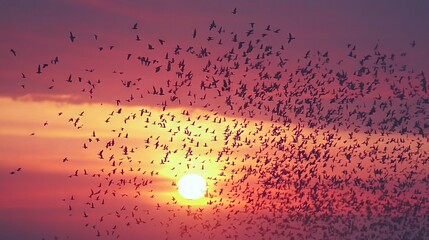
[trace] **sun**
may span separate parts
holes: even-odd
[[[186,199],[193,200],[199,199],[200,198],[204,196],[207,190],[207,187],[206,182],[204,178],[197,174],[186,174],[179,180],[178,185],[178,191],[181,196]]]

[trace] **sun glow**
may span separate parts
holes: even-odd
[[[186,199],[195,200],[200,198],[204,196],[207,190],[207,187],[205,179],[199,175],[195,174],[188,174],[186,175],[185,175],[179,180],[178,185],[178,191],[181,196]]]

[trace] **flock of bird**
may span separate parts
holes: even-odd
[[[353,44],[345,45],[344,59],[334,60],[328,51],[309,50],[297,59],[290,58],[287,51],[300,38],[268,25],[261,27],[252,22],[244,30],[231,30],[213,20],[206,28],[190,31],[188,44],[173,44],[167,39],[146,40],[141,37],[138,23],[130,24],[130,40],[143,43],[147,50],[130,51],[119,61],[140,66],[143,72],[152,74],[156,79],[151,86],[143,77],[133,79],[124,71],[114,71],[112,76],[119,76],[124,94],[112,97],[111,102],[117,108],[105,116],[104,124],[112,124],[112,137],[99,137],[94,129],[82,145],[83,152],[95,148],[94,159],[105,163],[102,169],[77,169],[70,174],[70,178],[86,176],[96,183],[88,189],[88,196],[77,205],[77,195],[64,199],[69,214],[83,219],[85,226],[94,230],[94,236],[120,238],[120,231],[132,226],[157,225],[167,238],[246,239],[423,239],[429,235],[429,174],[427,164],[429,160],[429,98],[425,73],[416,71],[402,62],[408,52],[384,53],[378,43],[369,52],[361,51]],[[204,206],[183,206],[175,196],[165,201],[156,194],[161,169],[167,168],[173,180],[188,169],[207,171],[211,168],[216,174],[208,178],[209,189]],[[68,74],[65,85],[82,88],[78,93],[94,99],[108,79],[90,80],[76,73]],[[138,124],[141,128],[156,129],[163,134],[147,136],[139,146],[126,142],[136,136],[126,130],[129,124]],[[83,112],[65,120],[79,131],[85,129]],[[39,64],[34,73],[43,75],[45,69],[62,61],[57,57],[48,64]],[[80,41],[79,33],[69,32],[70,46]],[[142,209],[136,200],[154,202],[152,209]],[[118,199],[131,199],[119,207],[108,204]],[[154,104],[163,111],[160,115],[144,106]],[[160,159],[147,159],[143,156],[151,152],[159,153]],[[142,106],[138,112],[126,112],[127,106]],[[114,51],[120,47],[97,47],[98,51]],[[177,225],[180,235],[170,235],[171,227]],[[87,74],[97,74],[97,69],[84,69]],[[411,52],[418,47],[413,41],[408,48]],[[19,50],[10,49],[14,57],[19,57]],[[105,209],[106,214],[101,215],[94,209]],[[167,184],[174,190],[175,180]],[[66,164],[71,160],[65,157],[62,162]],[[99,41],[99,35],[94,35],[94,41]]]

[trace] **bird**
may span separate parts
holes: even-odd
[[[13,49],[10,49],[11,53],[15,56],[17,56],[16,53],[17,52]]]
[[[216,28],[216,25],[214,20],[213,20],[210,25],[209,28],[209,30],[213,30],[211,29]]]
[[[74,36],[72,32],[69,33],[69,38],[72,43],[73,43],[76,37]]]
[[[288,38],[288,44],[292,42],[291,41],[295,39],[295,37],[293,37],[291,33],[289,33]]]

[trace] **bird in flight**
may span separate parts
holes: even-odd
[[[213,20],[209,27],[209,30],[213,30],[211,29],[216,28],[216,24],[215,24],[214,20]]]
[[[232,14],[236,14],[237,12],[237,8],[234,8],[232,12]]]
[[[194,29],[193,33],[193,37],[195,40],[197,32],[196,29]]]
[[[289,33],[288,40],[288,45],[293,39],[294,41],[295,37],[293,37],[291,33]]]
[[[72,43],[73,41],[74,43],[75,38],[76,38],[71,31],[69,37]]]
[[[16,55],[16,51],[14,49],[10,49],[10,50],[15,57]]]

